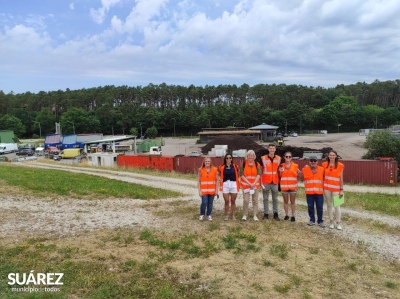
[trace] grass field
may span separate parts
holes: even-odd
[[[46,193],[59,198],[98,198],[106,200],[111,196],[123,198],[142,198],[155,217],[168,221],[168,226],[157,228],[136,227],[86,231],[78,236],[55,237],[23,236],[12,241],[0,237],[0,298],[336,298],[400,298],[400,261],[383,258],[369,251],[364,241],[350,242],[329,230],[316,227],[307,227],[302,223],[278,222],[270,220],[257,222],[225,221],[216,215],[213,222],[198,222],[198,202],[179,199],[167,204],[161,203],[155,199],[177,196],[169,191],[155,190],[152,196],[144,196],[140,191],[141,186],[79,174],[61,174],[74,182],[69,184],[53,178],[60,175],[59,171],[18,168],[11,169],[0,165],[0,186],[12,186],[7,192],[11,194],[41,196]],[[32,269],[37,273],[64,273],[63,284],[56,293],[43,292],[23,293],[12,291],[7,278],[10,273],[29,273]],[[347,193],[348,202],[345,206],[360,210],[374,211],[383,215],[400,216],[398,196],[391,195]],[[346,224],[363,228],[373,234],[398,234],[399,228],[389,226],[376,221],[348,218]],[[123,184],[118,187],[125,190],[115,196],[115,184]],[[237,218],[242,213],[239,207]]]

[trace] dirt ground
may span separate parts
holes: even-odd
[[[319,150],[323,148],[330,147],[337,151],[342,158],[348,160],[356,160],[361,159],[362,155],[368,151],[362,146],[366,140],[366,136],[361,136],[357,133],[330,133],[332,134],[321,135],[300,135],[297,137],[288,137],[284,138],[285,145],[290,146],[303,147],[307,147],[312,149]],[[183,139],[165,138],[165,144],[162,148],[164,155],[179,155],[177,154],[187,155],[192,151],[200,151],[204,144],[196,144],[197,138]],[[265,143],[261,145],[268,145]]]
[[[258,222],[250,221],[223,221],[223,200],[216,200],[214,207],[214,222],[198,222],[198,198],[195,180],[160,177],[155,180],[151,174],[139,174],[108,169],[66,166],[58,163],[46,164],[38,161],[18,166],[62,169],[66,171],[83,173],[182,192],[187,195],[182,197],[148,201],[112,198],[102,200],[30,196],[18,188],[1,185],[3,192],[0,203],[0,242],[9,246],[22,244],[31,238],[46,237],[49,243],[56,243],[58,248],[70,247],[78,253],[76,259],[104,261],[112,271],[122,272],[120,265],[129,260],[146,261],[150,253],[156,256],[165,256],[172,253],[147,244],[138,237],[143,229],[151,229],[159,239],[176,240],[188,234],[194,237],[197,245],[208,244],[210,251],[215,246],[221,249],[206,258],[188,258],[178,252],[172,260],[161,265],[157,276],[173,269],[183,285],[194,282],[201,288],[208,288],[217,284],[219,293],[214,298],[398,298],[396,289],[384,287],[386,281],[399,281],[398,267],[400,242],[398,231],[400,220],[394,217],[363,211],[353,211],[344,207],[342,211],[345,226],[343,231],[307,226],[308,216],[303,198],[297,198],[296,222],[265,220]],[[240,252],[226,249],[222,241],[235,232],[258,237],[256,242],[250,245],[240,238],[239,244]],[[122,247],[111,240],[116,234],[126,237],[132,236],[132,243]],[[280,258],[272,253],[272,248],[285,245],[289,258]],[[276,292],[276,287],[283,287],[289,284],[292,288],[286,293]],[[239,219],[242,205],[241,193],[237,201]],[[261,218],[262,200],[260,195],[258,206]],[[282,214],[282,199],[279,195],[279,209]]]

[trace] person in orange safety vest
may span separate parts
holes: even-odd
[[[295,222],[295,207],[296,209],[295,201],[298,188],[298,178],[300,174],[300,170],[298,169],[298,165],[292,161],[292,153],[287,151],[284,155],[285,162],[281,164],[278,170],[280,173],[280,185],[283,198],[284,202],[284,206],[285,216],[284,220],[289,220],[288,211],[289,199],[291,206],[291,216],[290,218],[291,222]]]
[[[217,167],[213,166],[212,162],[210,157],[205,157],[203,161],[202,166],[198,171],[198,184],[197,184],[199,195],[202,201],[200,207],[200,215],[199,220],[202,221],[207,214],[207,220],[212,221],[212,213],[213,203],[215,195],[219,196],[218,195],[218,171]]]
[[[280,220],[278,214],[278,185],[279,183],[278,168],[281,163],[281,157],[275,154],[276,148],[275,144],[270,143],[268,147],[269,154],[261,157],[263,165],[261,182],[261,186],[263,190],[264,217],[264,219],[269,219],[269,204],[268,199],[269,195],[269,191],[271,191],[272,195],[273,211],[274,219],[278,221]]]
[[[329,228],[334,229],[335,227],[339,230],[343,229],[341,222],[341,213],[340,206],[335,207],[335,220],[333,217],[333,197],[337,195],[341,198],[344,194],[343,189],[343,176],[344,164],[338,161],[338,155],[336,151],[330,150],[327,157],[326,161],[321,164],[324,169],[324,195],[327,203],[327,207],[330,223]]]
[[[309,161],[309,165],[305,165],[302,169],[302,177],[304,182],[304,186],[308,208],[308,212],[310,220],[307,225],[311,226],[315,225],[315,213],[314,204],[317,212],[317,222],[320,227],[324,228],[325,226],[323,219],[323,205],[324,203],[323,190],[324,168],[318,165],[318,160],[316,156],[310,156]]]
[[[258,212],[258,196],[260,184],[261,167],[259,163],[255,161],[256,156],[254,150],[249,150],[247,153],[246,159],[239,169],[240,180],[243,191],[243,215],[242,220],[246,222],[248,215],[248,211],[250,196],[252,197],[253,213],[253,221],[259,221],[257,216]]]

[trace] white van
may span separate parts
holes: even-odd
[[[13,143],[5,144],[7,143],[0,143],[0,154],[4,154],[16,152],[18,151],[18,147],[17,144]]]
[[[37,147],[35,150],[35,155],[38,156],[43,156],[44,154],[44,147]]]

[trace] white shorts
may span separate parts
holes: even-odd
[[[230,180],[223,182],[223,188],[222,192],[223,194],[227,193],[231,193],[235,194],[238,193],[237,188],[236,181],[228,181]]]

